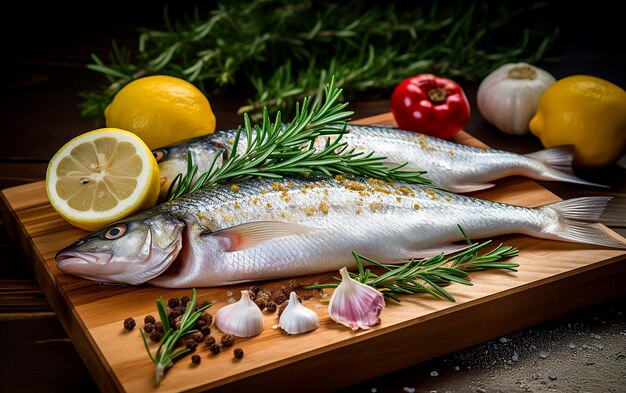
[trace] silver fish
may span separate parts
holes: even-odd
[[[407,162],[406,170],[426,171],[426,177],[440,188],[457,193],[466,193],[494,187],[493,181],[504,177],[517,175],[545,181],[559,181],[604,187],[575,176],[571,168],[573,153],[571,146],[565,146],[547,149],[524,155],[495,149],[486,149],[468,146],[388,126],[367,126],[349,125],[343,139],[352,147],[365,153],[373,151],[376,155],[386,157],[385,163],[392,168]],[[162,181],[161,197],[165,196],[172,181],[177,174],[186,172],[187,164],[187,152],[191,154],[193,161],[199,168],[198,175],[208,170],[216,154],[224,154],[217,158],[216,164],[220,164],[231,152],[236,130],[227,130],[185,141],[153,151],[159,165]],[[238,148],[240,152],[246,149],[245,132]],[[321,138],[316,141],[317,148],[322,148],[325,141]]]
[[[611,237],[596,222],[610,197],[584,197],[533,208],[502,204],[450,193],[421,185],[395,184],[372,180],[338,178],[314,180],[291,178],[278,181],[252,179],[230,185],[221,185],[214,189],[197,191],[107,226],[81,239],[57,253],[58,268],[63,272],[97,281],[127,284],[148,284],[173,288],[218,286],[241,282],[292,277],[355,267],[353,251],[382,262],[395,263],[414,257],[426,257],[442,251],[447,253],[459,250],[466,245],[451,244],[462,239],[456,225],[461,226],[473,240],[511,233],[520,233],[541,238],[625,248],[626,243]]]

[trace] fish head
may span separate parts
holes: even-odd
[[[130,217],[123,221],[119,221],[106,226],[83,237],[58,252],[55,257],[58,269],[63,272],[98,282],[126,284],[137,285],[145,282],[157,276],[167,269],[177,256],[182,246],[182,234],[184,226],[183,222],[172,216],[161,213],[140,213]]]
[[[210,169],[212,165],[216,166],[221,165],[223,159],[223,155],[226,150],[222,148],[220,144],[210,140],[205,136],[201,136],[164,147],[154,149],[152,152],[159,166],[159,170],[161,178],[160,198],[164,200],[172,183],[178,174],[186,175],[188,168],[188,155],[191,155],[192,163],[198,167],[196,174],[198,176]]]

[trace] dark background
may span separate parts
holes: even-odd
[[[35,5],[23,1],[9,3],[2,12],[0,27],[3,45],[0,57],[4,76],[0,81],[0,136],[3,142],[0,152],[0,161],[10,158],[31,159],[35,161],[48,160],[61,145],[72,137],[95,127],[94,119],[81,117],[78,107],[82,100],[77,93],[98,89],[106,83],[102,74],[86,69],[92,52],[106,60],[113,40],[132,49],[137,47],[138,27],[162,28],[165,1],[112,2],[100,3],[94,9],[92,3],[81,3],[77,6],[60,5],[52,2]],[[550,54],[550,62],[539,64],[558,78],[575,74],[589,74],[607,79],[620,86],[626,87],[626,54],[621,13],[606,0],[585,3],[559,1],[550,3],[544,18],[560,27],[562,32],[560,41]],[[241,117],[235,114],[236,108],[245,103],[245,97],[231,91],[218,96],[208,95],[218,119],[218,128],[227,128],[241,123]],[[196,2],[180,1],[167,5],[172,21],[191,14]],[[474,104],[472,120],[467,127],[467,131],[495,130],[483,122]],[[375,98],[364,95],[352,101],[355,105],[363,102],[362,112],[355,113],[355,118],[370,115],[368,103]],[[474,103],[476,83],[465,83],[468,96]],[[203,2],[199,9],[210,9],[215,2]],[[33,148],[34,139],[41,145]]]
[[[0,17],[0,66],[2,70],[0,87],[0,189],[44,178],[47,161],[59,147],[72,137],[95,128],[93,119],[81,117],[78,107],[81,101],[79,92],[98,89],[106,81],[100,74],[86,69],[92,52],[105,59],[113,41],[132,47],[137,44],[137,27],[162,28],[164,1],[85,2],[72,5],[53,2],[38,4],[22,1],[4,5]],[[0,391],[94,391],[96,386],[38,287],[30,269],[8,237],[4,227],[0,227]],[[562,29],[561,40],[553,52],[555,62],[540,64],[558,79],[569,75],[588,74],[606,79],[622,87],[626,88],[626,49],[623,14],[610,1],[550,2],[551,10],[544,16]],[[476,380],[487,378],[492,387],[500,387],[506,392],[513,382],[490,374],[507,375],[505,371],[491,365],[503,360],[483,355],[495,345],[490,342],[353,387],[355,391],[370,391],[371,387],[378,386],[380,391],[401,391],[402,386],[427,386],[429,391],[437,387],[456,387],[460,391],[476,391]],[[613,330],[618,340],[620,329],[626,329],[624,299],[617,300],[511,335],[526,346],[516,350],[525,357],[524,350],[542,340],[557,340],[552,332],[561,332],[558,341],[564,345],[564,356],[570,352],[565,346],[570,337]],[[533,135],[511,136],[499,132],[483,120],[475,106],[476,83],[464,83],[464,87],[473,109],[472,117],[465,130],[492,146],[518,152],[529,152],[542,147]],[[578,172],[579,176],[612,186],[611,193],[622,196],[612,223],[623,230],[626,226],[625,169],[616,165],[599,170]],[[235,109],[245,103],[245,97],[235,94],[208,96],[218,119],[218,128],[231,128],[241,123]],[[593,368],[579,369],[580,363],[568,363],[568,358],[554,356],[574,374],[592,373],[606,379],[610,387],[623,381],[623,362],[619,374],[604,366],[603,360],[614,362],[624,359],[607,348],[606,357],[596,359]],[[355,119],[389,111],[387,98],[362,96],[350,103]],[[463,373],[442,373],[446,360],[462,361],[473,358],[472,369],[485,370],[477,374],[465,369]],[[544,184],[562,198],[589,191],[570,185]],[[169,10],[173,19],[191,12],[195,2],[179,1],[171,4]],[[529,377],[534,370],[532,362],[526,362],[521,370]],[[442,375],[438,379],[429,377],[431,370],[437,368]],[[549,382],[544,371],[540,370],[542,380]],[[202,7],[207,9],[215,2],[207,2]],[[617,341],[623,350],[625,341]]]

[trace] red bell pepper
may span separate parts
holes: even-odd
[[[396,122],[401,129],[418,132],[445,139],[449,139],[466,125],[470,116],[470,105],[463,90],[455,81],[430,74],[422,74],[405,79],[395,89],[391,98],[391,110]]]

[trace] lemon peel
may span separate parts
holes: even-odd
[[[105,109],[106,126],[123,129],[135,133],[152,149],[169,145],[176,142],[212,133],[216,130],[216,119],[208,99],[199,89],[189,82],[183,79],[164,75],[154,75],[137,79],[124,86],[114,97],[112,101]]]

